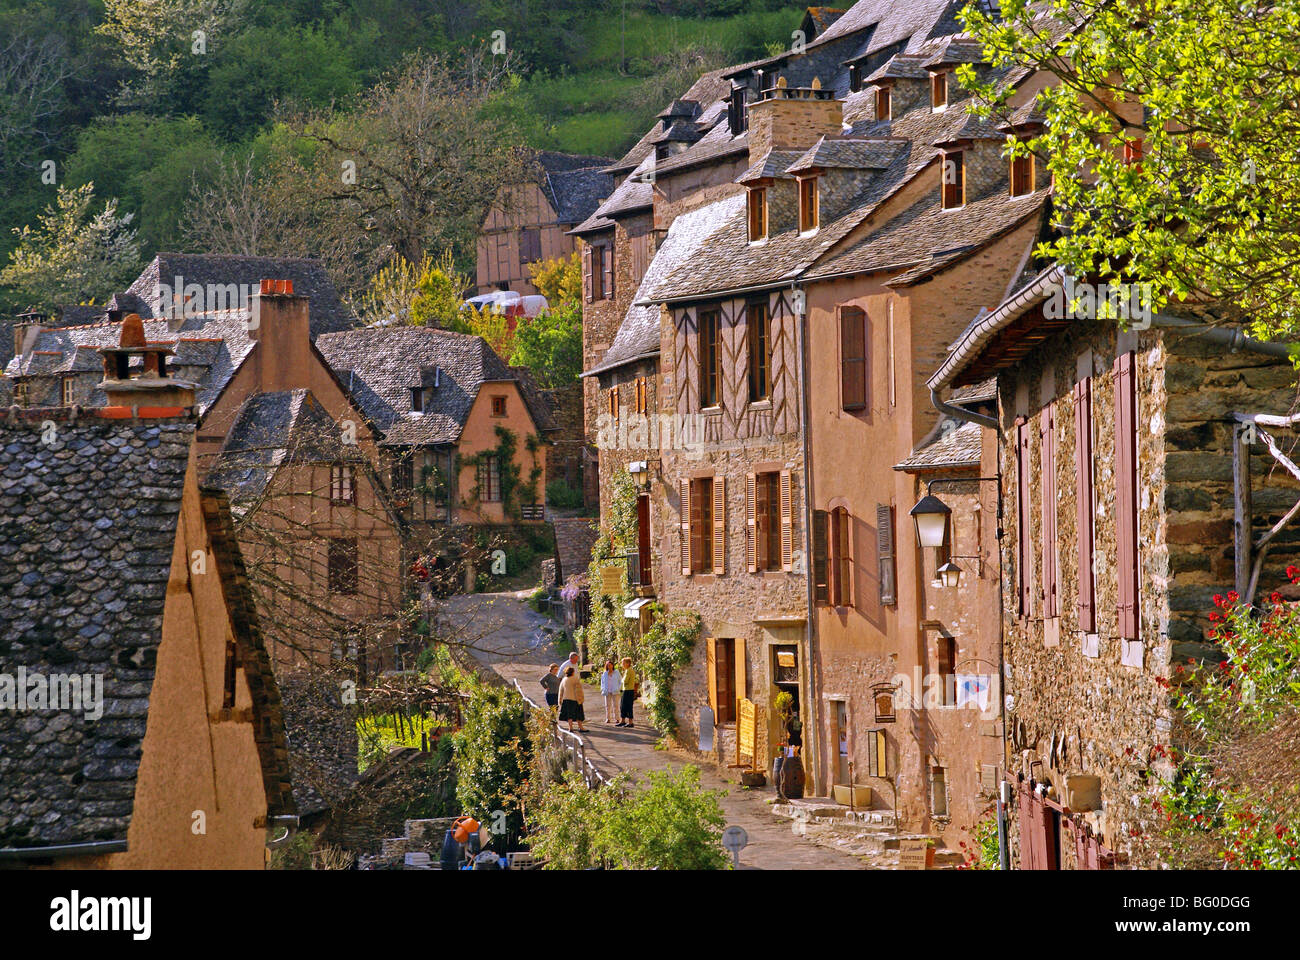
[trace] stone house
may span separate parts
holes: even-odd
[[[1028,278],[993,310],[974,317],[928,382],[942,403],[945,391],[997,377],[997,414],[976,421],[997,437],[996,449],[986,443],[983,472],[1002,476],[1005,533],[1001,554],[1004,637],[1003,703],[1009,780],[1015,792],[1011,832],[1022,868],[1104,868],[1125,857],[1132,866],[1148,866],[1130,836],[1149,827],[1153,773],[1169,773],[1156,748],[1170,742],[1171,714],[1167,681],[1178,665],[1216,657],[1206,638],[1212,595],[1237,588],[1244,597],[1281,588],[1300,539],[1283,521],[1300,494],[1295,470],[1274,459],[1275,440],[1254,418],[1291,410],[1297,387],[1284,345],[1253,342],[1234,329],[1212,326],[1213,313],[1184,304],[1127,325],[1097,318],[1075,281],[1054,267]],[[1263,540],[1272,549],[1264,555],[1253,548]]]
[[[530,164],[530,176],[523,182],[503,187],[483,222],[477,244],[476,293],[510,290],[526,295],[538,292],[529,279],[528,266],[540,260],[569,256],[575,249],[575,240],[566,232],[588,218],[599,204],[608,197],[613,186],[610,174],[604,169],[610,158],[538,151]]]
[[[38,408],[0,411],[0,441],[8,465],[0,478],[0,686],[0,861],[31,867],[125,869],[261,869],[270,833],[294,818],[280,697],[241,559],[227,500],[220,491],[201,487],[196,452],[197,413],[191,389],[164,379],[161,384],[134,382],[108,405],[94,409]]]

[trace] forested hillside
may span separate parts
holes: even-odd
[[[0,292],[0,311],[56,296],[93,297],[160,249],[213,247],[236,242],[248,252],[289,252],[286,243],[303,238],[322,208],[296,208],[279,245],[235,229],[230,211],[254,189],[269,200],[311,185],[323,160],[351,130],[357,154],[376,141],[375,127],[402,102],[394,85],[383,103],[375,92],[385,82],[412,75],[412,63],[440,65],[403,89],[408,97],[445,79],[481,123],[481,138],[591,154],[617,155],[637,138],[664,103],[704,69],[754,58],[787,44],[804,8],[774,0],[630,0],[622,5],[601,0],[276,0],[0,0],[0,265],[12,265]],[[88,250],[104,261],[85,278],[47,292],[11,261],[24,225],[36,229],[26,245],[47,262],[83,262]],[[435,253],[450,246],[464,263],[475,196],[450,214],[453,224],[419,226],[420,238],[409,245]],[[406,239],[397,234],[346,254],[361,273]],[[486,142],[472,151],[480,166],[497,161]],[[367,245],[355,237],[315,238],[314,242]],[[460,143],[476,135],[462,127]]]

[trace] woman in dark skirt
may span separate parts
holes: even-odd
[[[584,695],[581,681],[573,667],[568,667],[559,688],[560,709],[558,719],[563,722],[567,721],[569,731],[573,733],[575,720],[578,725],[578,732],[585,733],[585,717],[583,705]]]

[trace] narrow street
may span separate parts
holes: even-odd
[[[723,778],[712,766],[700,764],[683,751],[655,748],[659,738],[639,700],[635,707],[635,727],[628,729],[605,725],[601,696],[590,688],[586,704],[588,735],[584,738],[588,756],[605,776],[671,769],[690,762],[700,767],[703,786],[727,791],[720,801],[729,825],[739,825],[748,832],[749,844],[740,855],[742,869],[867,869],[868,863],[858,857],[796,837],[789,821],[771,813],[768,802],[776,795],[772,788],[749,789]],[[549,664],[564,659],[550,640],[554,621],[532,610],[526,603],[527,591],[516,593],[455,595],[444,608],[444,615],[481,637],[475,658],[509,682],[517,681],[527,698],[541,703],[539,679]]]

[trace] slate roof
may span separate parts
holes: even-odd
[[[616,222],[616,218],[651,208],[653,203],[653,185],[640,179],[639,174],[648,167],[650,161],[646,161],[624,179],[607,199],[583,222],[569,232],[575,235],[584,235],[613,228]]]
[[[677,102],[692,101],[701,105],[713,105],[729,96],[731,85],[724,75],[726,71],[721,69],[706,72],[698,78]],[[660,124],[656,122],[619,160],[605,168],[606,172],[613,174],[623,174],[636,168],[643,161],[654,153],[654,144],[652,139],[660,129]],[[706,112],[702,112],[697,121],[703,118]]]
[[[899,144],[895,141],[849,137],[822,137],[787,168],[786,173],[793,174],[812,168],[830,169],[834,168],[887,170],[899,153]]]
[[[591,517],[557,518],[551,519],[555,536],[560,582],[564,582],[569,578],[586,572],[591,559],[593,548],[599,535],[598,525]]]
[[[345,461],[365,462],[359,446],[345,444],[333,419],[308,389],[252,394],[241,405],[205,482],[207,486],[225,490],[237,514],[264,493],[276,470],[287,463],[315,463]]]
[[[606,157],[557,153],[553,151],[540,151],[535,155],[538,171],[538,184],[546,194],[556,214],[556,222],[562,225],[579,223],[589,217],[604,198],[608,196],[613,186],[613,178],[603,169],[611,160]]]
[[[739,183],[746,183],[759,179],[793,179],[792,175],[788,173],[788,168],[803,156],[806,151],[771,149],[732,182]]]
[[[389,327],[360,329],[323,335],[316,345],[368,419],[384,434],[383,444],[401,446],[457,442],[481,385],[487,382],[520,380],[481,337],[429,327]],[[554,425],[547,410],[523,384],[519,385],[539,432]],[[411,389],[417,386],[430,387],[427,409],[418,413],[411,410]],[[433,387],[436,369],[438,386]]]
[[[946,417],[940,423],[938,436],[930,442],[919,445],[910,456],[895,466],[896,470],[912,472],[978,467],[981,463],[982,443],[981,427],[977,424]]]

